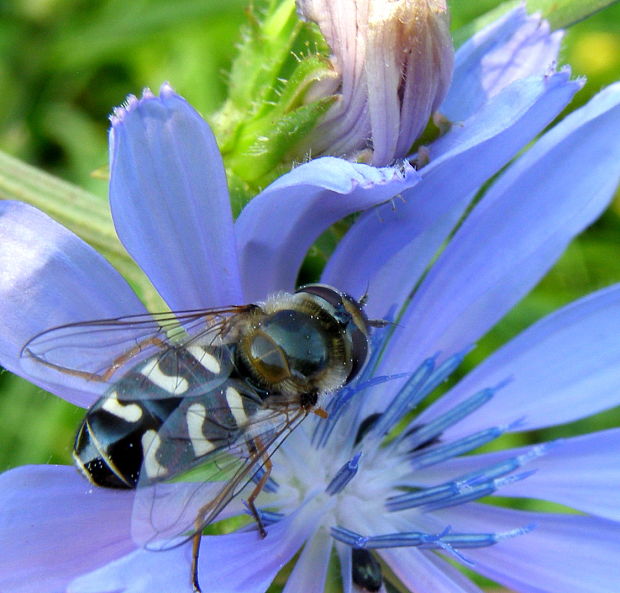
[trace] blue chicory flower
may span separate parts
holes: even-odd
[[[417,172],[406,164],[380,169],[327,157],[301,165],[268,187],[233,222],[221,159],[211,132],[199,115],[167,86],[129,102],[112,116],[110,204],[119,237],[173,310],[257,301],[278,290],[291,290],[307,248],[332,222],[364,209],[328,262],[321,280],[357,296],[367,291],[370,318],[398,318],[398,325],[374,331],[374,355],[358,380],[332,397],[328,419],[308,418],[274,455],[273,482],[258,499],[269,534],[261,540],[253,530],[203,538],[199,568],[205,592],[264,592],[282,567],[301,550],[283,591],[323,592],[332,550],[339,554],[344,592],[360,591],[359,569],[371,561],[365,550],[374,550],[409,591],[467,593],[480,590],[444,558],[453,559],[517,591],[579,593],[617,591],[615,564],[620,552],[619,429],[492,453],[466,454],[506,433],[565,423],[617,405],[620,399],[620,285],[604,289],[545,318],[506,345],[409,422],[400,434],[386,442],[385,436],[456,368],[473,344],[539,281],[573,237],[600,215],[615,190],[620,172],[620,85],[609,87],[550,131],[499,176],[455,232],[455,228],[480,188],[553,120],[581,85],[565,70],[553,71],[560,36],[549,34],[546,24],[519,9],[477,36],[457,53],[454,83],[441,110],[458,124],[429,148],[430,163]],[[185,545],[163,553],[139,549],[130,536],[133,493],[93,488],[70,466],[27,466],[0,475],[0,589],[20,593],[188,592],[190,549]],[[90,406],[104,386],[52,372],[34,375],[20,362],[20,349],[35,333],[63,323],[146,312],[126,282],[90,247],[42,213],[21,203],[1,202],[0,207],[0,364],[80,406]],[[580,514],[524,512],[476,502],[479,497],[496,495],[544,499],[578,509]],[[239,496],[226,510],[227,516],[244,512]],[[451,235],[449,242],[431,266],[435,254]]]

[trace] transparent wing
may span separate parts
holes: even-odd
[[[260,398],[245,382],[230,379],[218,389],[202,397],[184,398],[180,406],[163,425],[144,452],[144,461],[137,490],[132,521],[132,535],[137,544],[150,549],[166,549],[177,546],[217,518],[228,504],[264,465],[290,433],[307,415],[306,411],[294,404],[265,405]],[[238,396],[230,397],[231,388]]]
[[[228,308],[208,309],[129,316],[69,324],[47,330],[35,336],[24,345],[21,355],[22,366],[32,376],[45,380],[58,380],[59,374],[81,379],[87,382],[104,383],[117,380],[125,371],[139,362],[166,350],[196,341],[207,343],[214,341],[224,332],[231,317],[247,310],[247,306],[233,306]]]

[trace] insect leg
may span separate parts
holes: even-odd
[[[192,539],[192,554],[191,573],[191,577],[192,589],[193,593],[202,593],[199,585],[198,578],[198,564],[199,550],[201,541],[201,537],[202,533],[199,529],[194,535]]]
[[[267,537],[266,531],[261,518],[257,510],[254,502],[264,487],[272,471],[272,463],[269,457],[264,456],[263,459],[264,463],[263,467],[264,471],[263,474],[252,492],[248,497],[246,501],[250,511],[257,524],[261,538]],[[259,445],[258,448],[253,441],[250,448],[251,452],[254,450],[259,450],[264,454],[265,449]]]
[[[211,501],[201,508],[198,512],[195,522],[196,533],[192,536],[192,551],[191,574],[192,593],[202,593],[199,583],[198,574],[198,562],[202,531],[205,521],[205,516],[212,507],[213,502]],[[272,466],[271,462],[269,458],[265,458],[264,463],[265,472],[249,497],[247,502],[251,512],[258,525],[260,534],[264,539],[266,532],[254,503],[254,501],[264,486],[271,472]],[[255,443],[252,441],[247,444],[251,453],[256,454],[257,448]]]

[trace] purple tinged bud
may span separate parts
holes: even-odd
[[[441,103],[450,84],[453,67],[453,48],[449,32],[449,15],[445,0],[296,0],[300,17],[316,22],[332,51],[331,62],[340,82],[336,92],[337,100],[315,129],[309,140],[313,155],[332,154],[381,166],[390,164],[397,159],[407,156],[413,143],[425,128],[431,116]],[[333,93],[333,85],[323,85],[323,89],[313,89],[311,96],[315,98],[321,91]]]

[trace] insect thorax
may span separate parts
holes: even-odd
[[[259,388],[273,395],[287,398],[306,408],[315,406],[318,396],[335,390],[348,382],[363,364],[368,350],[366,320],[356,302],[352,300],[344,304],[345,296],[331,288],[318,285],[311,285],[293,294],[280,294],[253,309],[239,331],[239,337],[235,363],[240,372]],[[325,300],[325,290],[333,302]]]

